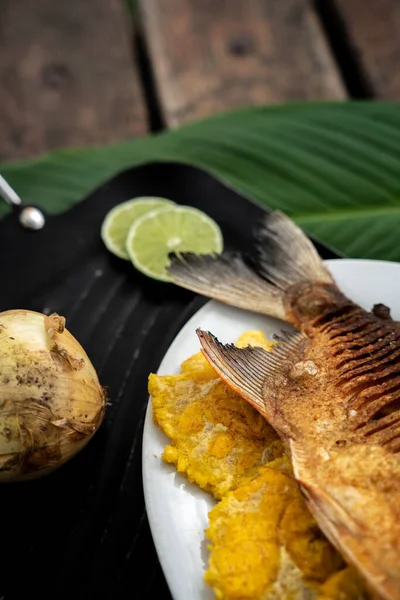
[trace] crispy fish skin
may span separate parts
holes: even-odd
[[[198,331],[204,354],[220,376],[237,392],[259,410],[279,434],[292,461],[295,476],[320,527],[349,563],[355,566],[373,593],[387,600],[398,600],[400,594],[400,325],[392,320],[386,307],[376,306],[371,313],[364,310],[346,297],[339,289],[309,240],[291,221],[279,213],[269,214],[256,234],[256,253],[253,264],[260,277],[260,285],[266,298],[257,295],[258,311],[281,318],[298,328],[300,332],[282,334],[277,347],[269,354],[258,348],[239,349],[231,345],[222,345],[209,333]],[[173,261],[170,273],[176,283],[241,307],[245,307],[247,264],[236,257],[234,270],[227,258],[210,257],[204,261],[186,256],[183,261]],[[254,271],[250,277],[252,289],[255,285]],[[254,311],[254,300],[248,306]]]

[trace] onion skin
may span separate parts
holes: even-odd
[[[85,446],[99,427],[104,417],[106,401],[95,370],[83,348],[65,328],[65,319],[55,314],[48,316],[36,312],[24,310],[13,310],[0,313],[0,482],[22,480],[41,476],[62,465]]]

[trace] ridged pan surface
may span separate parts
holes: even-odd
[[[48,313],[56,311],[67,318],[67,326],[84,347],[97,370],[102,385],[107,387],[110,404],[103,425],[88,446],[68,464],[50,476],[29,483],[11,484],[0,486],[2,514],[0,556],[0,600],[21,600],[33,598],[58,600],[125,599],[169,599],[170,595],[155,553],[144,508],[141,474],[141,448],[143,423],[148,399],[147,378],[149,373],[156,370],[166,350],[181,327],[206,300],[177,287],[152,281],[137,273],[130,264],[109,255],[100,238],[100,226],[107,212],[115,205],[135,196],[146,195],[160,196],[204,210],[221,225],[227,248],[248,249],[253,225],[263,215],[263,210],[200,170],[179,164],[151,164],[122,173],[64,214],[49,217],[43,231],[28,233],[19,226],[15,214],[0,221],[0,309],[25,308]],[[337,257],[331,250],[317,246],[324,259]]]

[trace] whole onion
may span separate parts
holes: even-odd
[[[99,383],[96,372],[84,350],[74,337],[65,328],[65,319],[56,314],[48,316],[27,310],[12,310],[0,313],[0,481],[18,480],[40,476],[58,467],[83,448],[101,424],[105,410],[105,395]]]

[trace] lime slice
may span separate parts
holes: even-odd
[[[158,208],[137,219],[130,229],[128,234],[126,248],[133,264],[139,271],[152,278],[163,281],[171,281],[166,269],[169,263],[168,255],[173,252],[190,252],[201,254],[221,253],[223,246],[223,240],[220,228],[212,219],[202,212],[191,207],[175,205],[171,207]]]
[[[117,205],[108,213],[103,222],[101,230],[101,237],[108,250],[119,257],[124,259],[129,260],[129,256],[126,250],[126,241],[129,229],[136,219],[154,209],[174,204],[172,201],[163,198],[155,197],[139,197]]]

